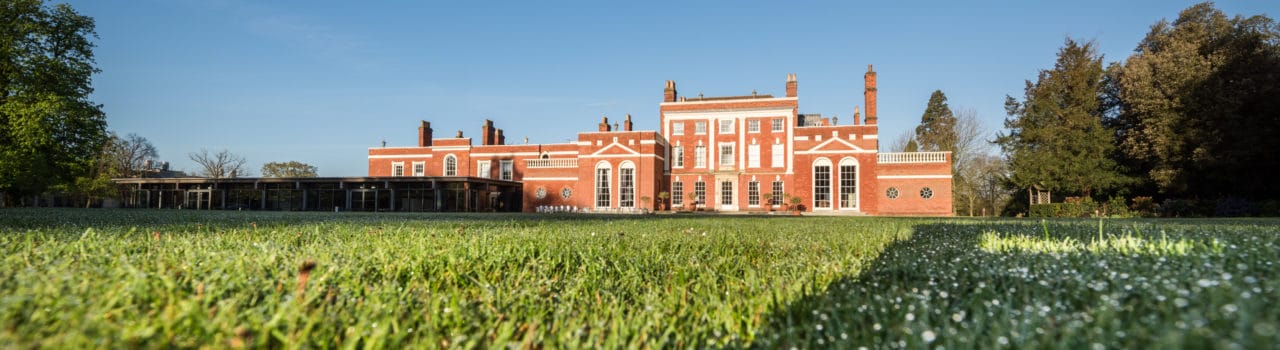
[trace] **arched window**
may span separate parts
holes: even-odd
[[[857,160],[851,157],[846,157],[841,160],[839,164],[839,191],[840,205],[841,209],[852,209],[857,208],[858,204],[857,195],[858,169],[858,164]]]
[[[813,208],[817,209],[822,208],[831,209],[832,183],[832,164],[830,160],[826,158],[819,158],[813,162]]]
[[[611,198],[610,193],[610,185],[611,181],[610,177],[611,165],[608,161],[602,161],[596,164],[595,176],[596,180],[596,207],[601,208],[605,208],[610,207]]]
[[[635,164],[630,161],[624,161],[619,166],[619,207],[626,208],[631,208],[635,207]]]
[[[454,155],[450,154],[445,157],[444,166],[444,176],[457,176],[457,159]]]

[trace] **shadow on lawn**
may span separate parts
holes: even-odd
[[[1096,343],[1106,347],[1194,347],[1267,346],[1275,343],[1274,334],[1252,334],[1236,320],[1221,315],[1225,303],[1235,303],[1238,310],[1252,309],[1265,327],[1274,327],[1277,308],[1265,295],[1243,300],[1229,300],[1234,294],[1161,297],[1165,285],[1147,283],[1146,276],[1166,281],[1177,279],[1172,285],[1194,292],[1223,273],[1221,268],[1196,269],[1223,256],[1200,248],[1189,254],[1136,254],[1102,249],[1068,253],[1025,250],[994,252],[984,248],[985,232],[999,232],[1006,237],[1086,241],[1097,232],[1096,221],[1059,221],[1043,227],[1040,221],[964,221],[915,225],[910,238],[893,242],[860,274],[841,278],[786,305],[776,305],[749,346],[760,348],[873,348],[896,347],[918,348],[1031,347],[1088,348]],[[1259,263],[1249,271],[1237,271],[1235,276],[1275,275]],[[1193,333],[1181,328],[1198,320],[1205,327]],[[1146,233],[1150,242],[1160,237],[1160,233]],[[1121,236],[1120,227],[1106,233]],[[1196,247],[1210,247],[1203,240]]]

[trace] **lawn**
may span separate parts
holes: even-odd
[[[1268,347],[1279,343],[1280,305],[1274,264],[1280,261],[1280,220],[1129,221],[1066,220],[1057,221],[872,218],[858,217],[762,217],[471,215],[0,209],[0,347],[348,347],[617,347],[638,348],[739,347],[1108,347]]]

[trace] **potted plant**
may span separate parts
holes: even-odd
[[[792,196],[789,198],[790,206],[794,213],[794,215],[799,216],[801,210],[800,206],[803,200],[797,196]]]
[[[772,207],[772,201],[773,197],[772,193],[767,192],[762,194],[762,198],[764,202],[763,205],[765,210],[771,212],[773,208]]]
[[[695,211],[698,197],[696,192],[687,192],[688,201],[685,202],[687,209],[691,212]]]
[[[647,212],[651,207],[650,206],[651,198],[647,196],[641,196],[639,199],[642,204],[642,208],[641,209]]]
[[[670,193],[666,191],[662,191],[657,194],[658,201],[657,205],[659,211],[665,211],[666,209],[667,201],[670,197]]]

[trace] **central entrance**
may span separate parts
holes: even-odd
[[[728,176],[719,176],[716,178],[717,202],[717,210],[722,211],[737,211],[738,209],[735,190],[736,186],[736,177]]]

